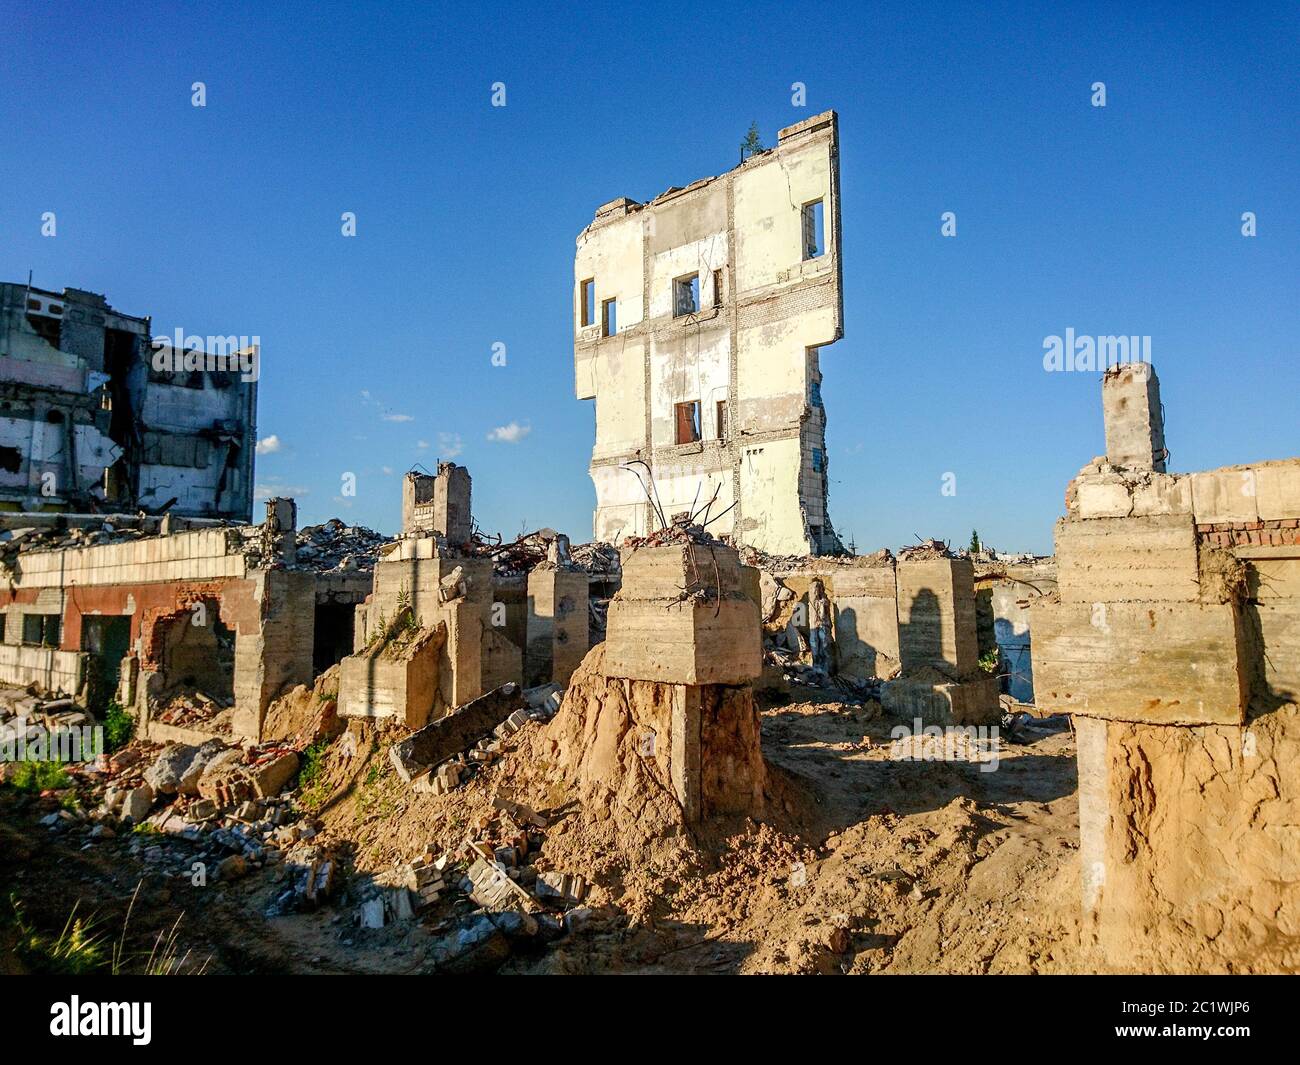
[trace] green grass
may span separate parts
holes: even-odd
[[[72,786],[72,781],[59,762],[48,761],[24,761],[15,763],[17,767],[9,781],[10,786],[19,791],[37,793],[46,790],[59,790]]]
[[[49,975],[83,975],[103,970],[109,963],[103,934],[95,917],[84,918],[76,916],[79,903],[74,905],[60,934],[56,937],[40,932],[26,921],[21,901],[12,893],[9,898],[16,937],[15,949],[23,961],[33,972]]]
[[[9,896],[11,912],[8,922],[13,926],[16,951],[28,969],[34,973],[48,975],[126,974],[129,967],[142,969],[144,975],[179,975],[188,971],[200,976],[207,968],[206,960],[196,969],[189,964],[190,951],[181,952],[179,937],[180,924],[184,914],[180,914],[169,929],[158,932],[147,956],[141,951],[128,951],[126,943],[132,915],[141,887],[138,883],[123,921],[121,934],[116,943],[109,945],[100,916],[78,917],[79,902],[75,904],[58,936],[40,932],[28,922],[21,902],[14,893]]]
[[[298,786],[300,790],[299,800],[305,808],[315,811],[324,803],[327,793],[323,777],[325,753],[329,745],[329,741],[321,741],[308,747],[303,753],[298,779]]]

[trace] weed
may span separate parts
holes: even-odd
[[[73,782],[59,763],[51,761],[22,761],[16,763],[16,768],[8,783],[16,790],[33,793],[39,793],[46,790],[58,790],[70,787]]]

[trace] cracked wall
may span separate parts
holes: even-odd
[[[646,205],[622,197],[601,206],[576,243],[574,300],[576,393],[596,403],[596,437],[589,469],[597,494],[594,537],[612,543],[658,529],[660,516],[646,495],[650,479],[663,518],[709,506],[710,531],[775,554],[818,554],[839,547],[826,510],[827,470],[818,350],[842,337],[837,118],[830,111],[780,131],[776,148],[753,156],[726,174],[670,189]],[[808,248],[810,204],[821,205],[822,226],[816,249]],[[698,291],[693,310],[683,313],[679,284],[694,278]],[[697,432],[682,433],[681,404],[694,404]]]

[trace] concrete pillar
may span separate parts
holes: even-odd
[[[434,529],[442,533],[451,545],[461,545],[469,542],[472,532],[471,497],[472,486],[470,475],[465,467],[443,462],[439,467],[434,486],[433,513]]]
[[[525,679],[528,687],[554,681],[565,685],[589,649],[589,579],[586,573],[538,566],[528,576],[528,607],[525,667]]]
[[[899,562],[896,569],[899,629],[899,654],[904,673],[928,667],[936,669],[956,679],[964,679],[974,674],[978,666],[978,648],[973,567],[968,559],[935,559]]]
[[[410,471],[403,480],[402,523],[403,534],[421,530],[442,535],[451,546],[458,546],[468,543],[472,534],[472,482],[467,468],[450,463],[440,463],[435,476]]]
[[[270,703],[284,691],[299,684],[311,685],[313,678],[313,649],[315,614],[315,573],[287,570],[269,570],[258,573],[256,596],[261,612],[261,629],[254,633],[239,632],[236,637],[234,686],[237,711],[232,725],[237,736],[260,740],[265,713]]]
[[[1159,381],[1152,365],[1146,362],[1125,363],[1108,369],[1103,377],[1102,392],[1107,460],[1111,465],[1166,472],[1166,452]]]

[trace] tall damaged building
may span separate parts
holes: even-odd
[[[218,338],[230,350],[213,355],[151,342],[151,319],[121,313],[99,295],[70,287],[56,293],[21,283],[0,283],[0,511],[147,512],[250,521],[256,420],[256,347],[240,348],[234,337]]]
[[[645,205],[623,197],[604,204],[577,239],[574,303],[576,396],[596,401],[596,440],[589,469],[597,494],[593,536],[612,543],[651,532],[677,514],[690,511],[716,535],[775,554],[826,554],[841,548],[827,513],[827,464],[819,350],[843,336],[837,115],[827,111],[780,131],[776,148],[756,153],[728,173],[670,189]]]

